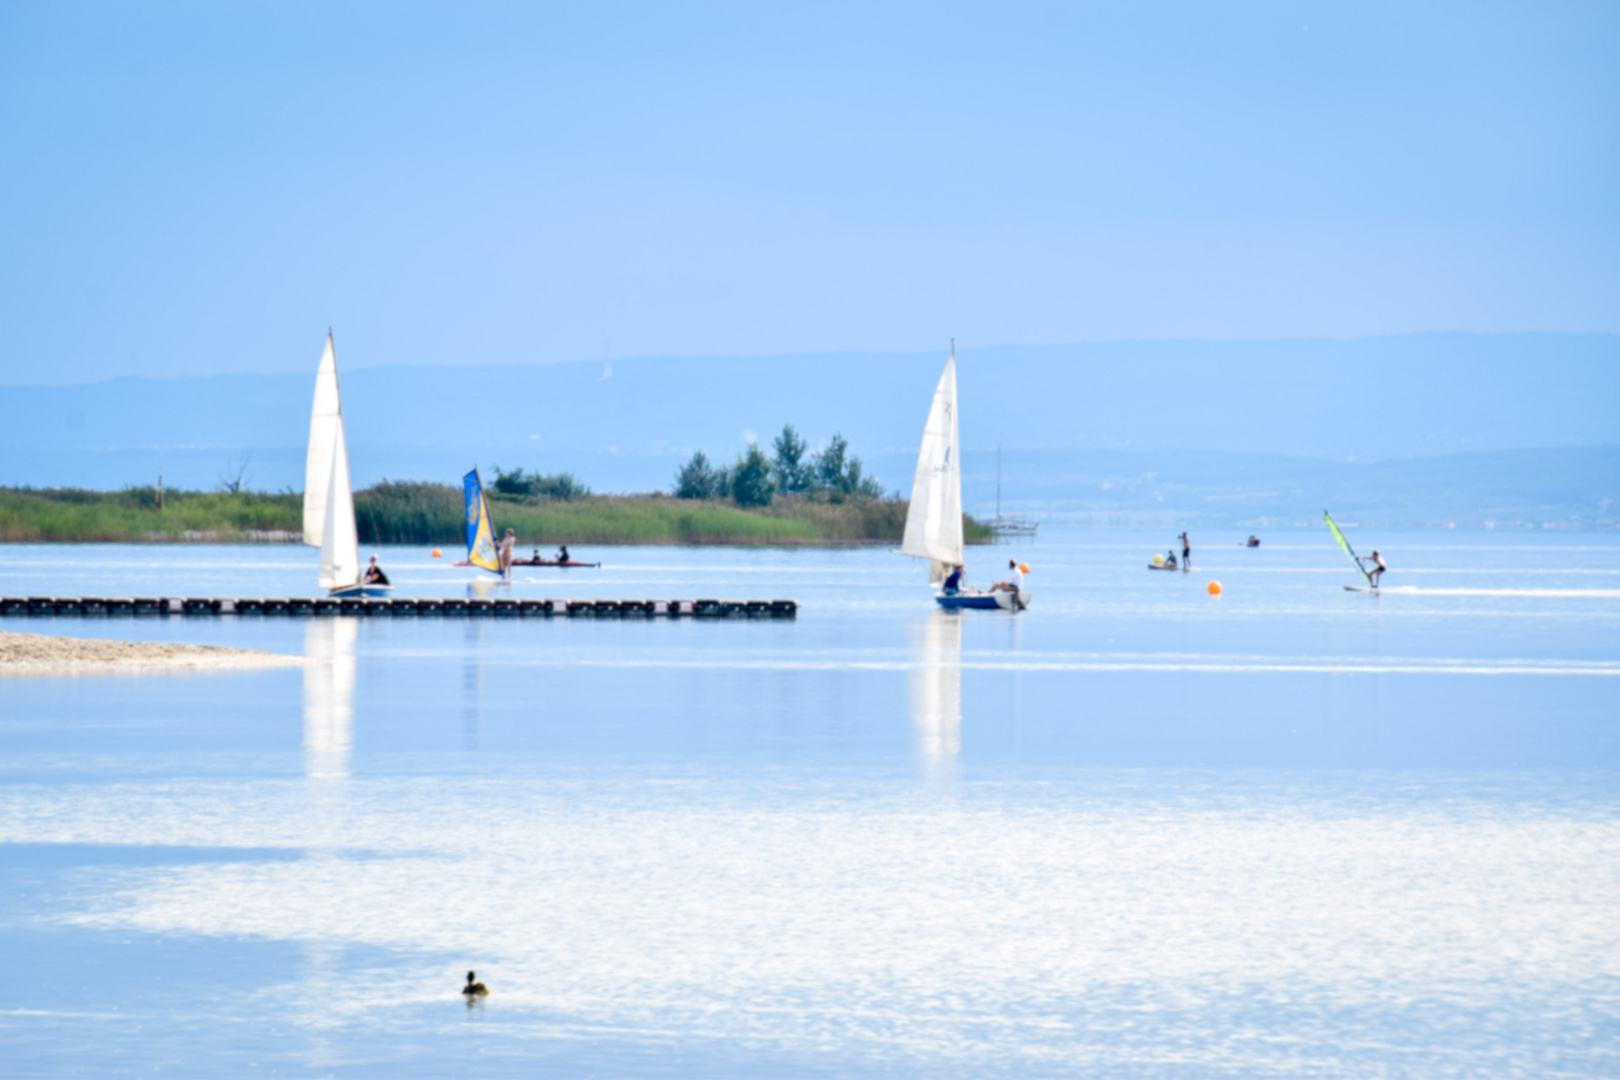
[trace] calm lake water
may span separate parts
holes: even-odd
[[[798,598],[797,620],[2,618],[3,630],[231,645],[307,656],[287,670],[0,680],[0,1050],[4,1075],[959,1076],[1617,1076],[1620,1058],[1620,536],[1418,534],[1375,538],[1393,567],[1381,597],[1344,592],[1354,572],[1325,533],[1276,533],[1257,551],[1224,534],[1195,535],[1193,574],[1147,572],[1166,535],[1056,531],[1032,543],[972,552],[973,579],[989,582],[1011,552],[1032,565],[1026,614],[934,612],[917,564],[881,550],[580,549],[600,571],[520,570],[514,596]],[[9,595],[312,595],[317,553],[301,547],[3,547],[0,592]],[[381,552],[402,594],[467,596],[470,573],[404,547]],[[470,1008],[457,992],[472,967],[493,994]]]

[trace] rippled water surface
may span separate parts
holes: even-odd
[[[974,579],[988,581],[1011,552],[1032,565],[1028,613],[933,612],[915,563],[879,550],[596,549],[600,571],[529,570],[478,595],[799,599],[797,620],[4,617],[3,630],[231,645],[303,655],[301,669],[8,679],[0,683],[0,1046],[5,1075],[1042,1076],[1615,1076],[1620,1065],[1620,539],[1600,536],[1380,535],[1393,587],[1380,596],[1344,592],[1354,572],[1323,535],[1280,533],[1257,551],[1224,534],[1195,538],[1193,574],[1147,572],[1164,536],[1056,531],[1034,543],[973,552]],[[297,547],[6,547],[0,593],[11,595],[309,596],[316,553]],[[468,575],[416,548],[381,553],[404,595],[468,595]],[[472,967],[493,993],[469,1008],[457,991]]]

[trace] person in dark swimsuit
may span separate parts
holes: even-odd
[[[1178,537],[1182,543],[1182,555],[1181,564],[1183,569],[1190,569],[1190,541],[1186,532],[1182,532]]]
[[[570,556],[566,544],[559,546],[556,563],[559,565],[567,564],[570,560]]]

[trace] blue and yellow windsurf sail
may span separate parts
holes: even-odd
[[[488,508],[476,467],[464,476],[464,485],[467,531],[467,561],[471,564],[497,573],[501,571],[495,547]]]
[[[1363,566],[1360,558],[1356,556],[1348,541],[1331,517],[1329,513],[1324,510],[1324,518],[1328,527],[1338,542],[1355,564],[1358,570],[1371,586],[1372,581]]]

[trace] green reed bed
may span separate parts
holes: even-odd
[[[590,496],[569,500],[491,495],[491,512],[497,535],[512,527],[523,546],[618,544],[824,545],[900,542],[907,503],[893,499],[849,498],[836,502],[823,497],[794,496],[777,499],[770,507],[743,509],[726,500],[688,500],[662,496]],[[64,489],[0,488],[0,542],[89,542],[282,541],[296,539],[302,525],[302,495],[166,490],[160,508],[155,488],[105,492]],[[466,541],[462,489],[453,485],[387,481],[356,493],[356,518],[361,543],[434,544],[459,547]],[[964,524],[969,542],[987,542],[989,531],[968,518]]]
[[[274,539],[287,539],[302,528],[302,496],[293,494],[235,493],[168,490],[160,498],[155,488],[131,488],[113,493],[70,489],[0,488],[0,542],[101,542]]]
[[[844,543],[889,539],[882,527],[892,516],[892,511],[865,516],[853,506],[831,513],[795,512],[783,502],[766,510],[742,509],[727,501],[678,499],[661,496],[590,496],[569,500],[506,497],[490,493],[490,512],[497,537],[511,527],[522,545],[585,544],[742,544],[776,545]],[[457,488],[436,484],[396,483],[376,486],[356,495],[357,518],[363,542],[462,544],[465,539],[462,491]]]

